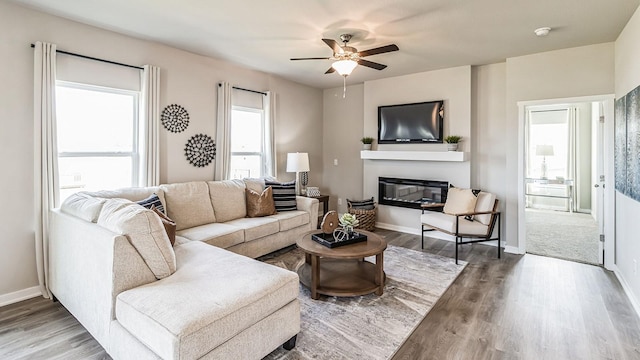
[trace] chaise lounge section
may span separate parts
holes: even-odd
[[[241,207],[246,206],[243,196],[247,185],[259,190],[260,184],[238,181],[196,182],[77,194],[69,198],[60,209],[53,210],[51,216],[49,266],[51,292],[67,308],[115,359],[174,359],[227,358],[260,359],[282,344],[292,347],[300,327],[300,306],[297,299],[299,286],[298,274],[251,259],[292,244],[304,233],[316,227],[318,203],[316,199],[300,197],[296,199],[298,210],[257,218],[247,218]],[[175,221],[178,230],[173,248],[158,214],[133,202],[149,198],[153,194],[157,195],[169,216]]]

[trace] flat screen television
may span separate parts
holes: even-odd
[[[378,143],[382,144],[401,143],[443,143],[443,100],[435,101],[396,105],[378,106]]]

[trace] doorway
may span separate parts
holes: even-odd
[[[613,122],[613,100],[608,97],[592,97],[580,99],[521,103],[522,168],[519,218],[520,247],[524,252],[597,265],[605,264],[606,217],[614,215],[605,211],[607,202],[604,181],[608,170],[606,153],[607,147],[613,141],[607,141],[606,118]]]

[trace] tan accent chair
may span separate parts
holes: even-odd
[[[428,231],[437,231],[454,236],[456,241],[455,252],[455,259],[457,265],[459,253],[458,247],[464,244],[498,240],[498,259],[501,255],[501,246],[500,217],[501,213],[498,210],[498,201],[492,193],[480,192],[474,211],[470,212],[449,214],[437,211],[424,211],[429,209],[423,208],[421,217],[422,231],[422,247],[424,250],[424,233]],[[497,223],[497,237],[492,237],[496,225]],[[465,217],[472,217],[472,220],[465,219]],[[463,241],[464,237],[471,240]]]

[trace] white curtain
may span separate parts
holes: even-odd
[[[49,211],[58,205],[59,197],[57,154],[56,114],[55,103],[56,69],[56,45],[42,42],[36,42],[34,56],[34,188],[35,210],[35,236],[37,271],[40,288],[44,298],[51,298],[51,293],[48,287],[49,278],[48,273],[48,245]]]
[[[140,186],[156,186],[160,184],[159,163],[160,154],[159,149],[160,96],[160,68],[152,65],[144,65],[142,75],[142,99],[141,110],[142,128],[140,134],[141,139]]]
[[[218,83],[217,111],[216,140],[216,157],[214,173],[214,180],[221,180],[230,179],[230,174],[231,150],[230,146],[231,140],[231,127],[232,105],[232,86],[226,82]]]
[[[263,106],[265,117],[265,163],[264,176],[277,177],[277,164],[275,142],[275,132],[276,110],[276,93],[268,91],[266,96],[263,96]]]

